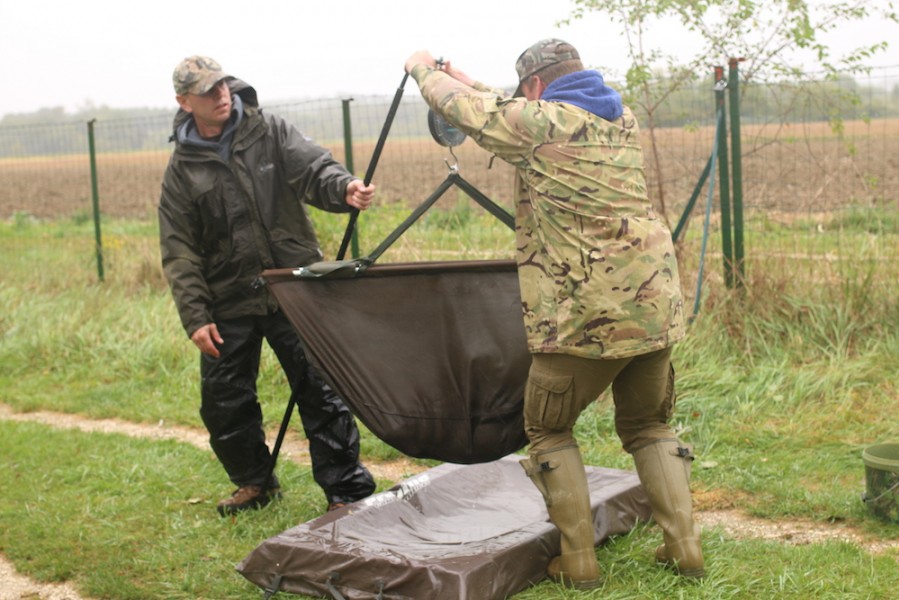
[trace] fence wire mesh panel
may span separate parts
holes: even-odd
[[[899,241],[899,67],[834,80],[741,84],[740,102],[742,179],[747,270],[751,274],[771,269],[807,282],[840,283],[849,267],[862,270],[875,286],[895,286]],[[98,197],[103,225],[103,250],[113,255],[106,267],[111,276],[128,261],[115,258],[115,252],[143,255],[138,269],[161,286],[155,237],[156,211],[162,175],[170,155],[173,109],[132,111],[134,116],[108,110],[68,115],[60,111],[39,111],[32,115],[9,115],[0,122],[0,218],[2,222],[2,254],[5,265],[29,260],[29,247],[54,243],[64,255],[75,254],[72,276],[88,283],[96,273],[87,121],[94,121]],[[370,250],[388,221],[426,199],[455,167],[466,180],[511,212],[515,172],[468,140],[453,150],[437,145],[429,135],[425,106],[413,81],[407,84],[372,181],[378,186],[378,207],[359,218],[363,252]],[[630,102],[641,122],[650,198],[673,230],[696,187],[714,145],[716,110],[712,83],[710,78],[675,94],[649,115],[638,102]],[[452,257],[460,243],[467,258],[513,254],[513,241],[501,226],[490,232],[468,227],[477,211],[460,190],[453,189],[437,204],[428,235],[400,243],[404,259]],[[279,113],[341,161],[345,161],[344,97],[262,105],[265,110]],[[709,230],[703,231],[707,183],[694,207],[680,249],[688,297],[694,287],[702,235],[709,236],[709,263],[704,275],[713,283],[721,279],[719,199],[716,190]],[[361,177],[366,172],[393,97],[356,95],[349,103],[354,171]],[[315,217],[327,255],[333,257],[346,220]],[[448,246],[420,252],[421,245]],[[456,238],[439,237],[454,229]]]

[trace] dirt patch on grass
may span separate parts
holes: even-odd
[[[843,523],[833,523],[825,524],[806,519],[792,519],[788,521],[774,521],[752,517],[732,509],[730,510],[710,510],[697,512],[697,518],[704,529],[718,527],[722,529],[731,537],[738,539],[762,539],[794,545],[805,545],[833,541],[842,541],[854,544],[873,554],[892,552],[896,553],[895,557],[899,562],[899,540],[878,540],[864,534],[856,528]]]
[[[62,584],[54,583],[50,584],[38,583],[17,573],[13,565],[4,557],[0,554],[0,600],[87,600],[86,598],[78,594],[70,584]]]
[[[700,492],[696,502],[696,518],[704,529],[721,528],[728,536],[738,539],[761,539],[796,545],[803,545],[832,541],[845,541],[856,545],[874,554],[893,553],[899,562],[899,540],[878,540],[845,523],[822,523],[804,519],[792,519],[788,521],[774,521],[751,517],[737,509],[703,508],[720,505],[711,498],[714,492]],[[174,426],[161,422],[155,425],[139,424],[117,419],[89,419],[81,416],[47,411],[18,413],[0,402],[0,420],[40,423],[52,427],[90,432],[115,433],[143,439],[171,439],[190,444],[205,450],[209,449],[207,433],[201,429]],[[14,567],[0,554],[0,600],[89,600],[77,594],[70,585],[37,583],[16,573]],[[386,462],[366,461],[366,465],[375,477],[396,483],[427,468],[405,459]],[[304,465],[310,465],[308,444],[294,433],[288,433],[282,446],[280,457]],[[275,435],[270,433],[269,438],[274,439]]]
[[[892,553],[899,563],[899,540],[883,540],[862,531],[857,527],[839,521],[831,522],[815,521],[811,519],[793,518],[782,520],[775,520],[753,517],[738,508],[742,504],[743,496],[730,493],[725,494],[721,490],[693,489],[694,510],[697,519],[704,529],[719,528],[725,531],[728,536],[738,539],[762,539],[794,545],[803,545],[833,541],[842,541],[854,544],[873,554]]]
[[[117,419],[90,419],[82,416],[63,413],[44,411],[21,413],[14,412],[9,406],[0,403],[0,419],[6,420],[35,422],[62,429],[75,429],[86,432],[115,433],[137,438],[154,439],[169,439],[187,443],[204,450],[210,450],[207,433],[203,429],[173,426],[161,421],[157,425],[140,424]],[[366,466],[376,478],[387,480],[394,483],[427,469],[405,458],[387,462],[366,462]],[[307,442],[292,431],[287,432],[279,454],[279,460],[290,460],[303,465],[311,465]],[[267,433],[269,441],[276,439],[277,431]]]

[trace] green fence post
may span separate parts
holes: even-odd
[[[745,276],[744,269],[744,250],[743,245],[744,235],[741,151],[739,82],[738,63],[745,59],[731,58],[729,62],[729,80],[728,84],[730,108],[732,167],[734,247],[733,251],[734,265],[736,272],[736,278],[735,282],[737,287],[743,286]]]
[[[727,156],[727,128],[726,124],[718,130],[718,147],[719,189],[721,224],[722,248],[725,276],[725,283],[728,288],[733,288],[733,275],[732,271],[733,259],[731,232],[731,222],[729,172]],[[725,95],[724,90],[727,84],[724,74],[723,66],[714,66],[715,80],[716,105],[719,110],[723,110],[725,103]]]
[[[93,119],[87,122],[88,130],[89,152],[90,162],[92,195],[93,213],[95,233],[95,249],[97,261],[98,278],[100,282],[104,282],[104,272],[100,216],[98,186],[95,145],[94,126],[96,119]]]
[[[345,161],[345,166],[350,173],[354,173],[352,146],[352,139],[350,103],[354,98],[347,98],[342,100],[343,125],[344,137]],[[358,226],[353,229],[351,240],[351,253],[353,258],[359,258],[358,235]]]

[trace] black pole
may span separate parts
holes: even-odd
[[[405,84],[409,73],[405,73],[400,85],[397,89],[386,119],[363,181],[366,186],[370,184],[388,133],[402,97]],[[347,228],[336,258],[338,260],[343,260],[352,235],[358,215],[359,210],[354,208],[351,212]]]
[[[346,169],[351,173],[355,173],[353,157],[352,133],[350,103],[354,98],[347,98],[342,100],[343,127],[344,137],[345,163]],[[351,243],[352,256],[354,258],[358,257],[358,230],[354,229],[352,233]]]
[[[94,126],[96,119],[92,119],[87,124],[88,130],[89,152],[91,178],[92,202],[95,233],[95,248],[97,263],[98,278],[100,282],[104,281],[103,249],[102,244],[98,186],[98,181],[96,161]]]
[[[292,392],[281,423],[278,435],[271,454],[267,477],[265,480],[265,488],[271,489],[278,455],[287,431],[288,426],[296,403],[296,398]]]

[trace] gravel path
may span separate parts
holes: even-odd
[[[697,519],[704,528],[718,527],[734,538],[757,538],[799,545],[823,542],[827,540],[840,540],[853,543],[873,553],[894,552],[899,563],[899,540],[872,540],[858,529],[842,524],[824,524],[808,520],[775,521],[753,518],[734,510],[700,510],[697,511]],[[138,424],[116,419],[89,419],[75,415],[42,411],[27,413],[16,413],[7,405],[0,402],[0,420],[35,422],[58,428],[94,432],[116,433],[141,438],[178,440],[208,451],[208,437],[205,430],[167,425],[163,421],[155,425]],[[0,600],[92,600],[79,595],[69,584],[40,584],[18,574],[10,562],[0,554]],[[396,482],[426,469],[407,460],[403,459],[384,463],[365,463],[375,477]],[[279,457],[305,465],[309,464],[308,445],[293,432],[286,435]],[[274,440],[277,431],[268,436]]]

